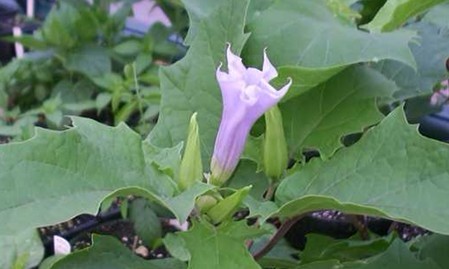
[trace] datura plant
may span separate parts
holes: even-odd
[[[442,109],[448,72],[445,65],[449,55],[449,23],[442,18],[449,12],[449,5],[442,0],[367,1],[325,0],[233,0],[211,1],[183,0],[175,6],[186,9],[190,19],[188,32],[184,39],[187,54],[176,63],[160,68],[161,100],[157,124],[144,139],[123,123],[113,128],[83,117],[70,117],[71,124],[64,132],[37,128],[34,137],[24,142],[0,145],[0,269],[45,268],[152,268],[227,269],[290,268],[294,269],[343,268],[448,268],[449,228],[446,217],[449,213],[449,145],[418,133],[418,126],[408,123]],[[39,228],[65,222],[81,214],[101,214],[119,206],[123,221],[132,224],[136,237],[153,255],[138,256],[113,235],[92,234],[90,247],[79,249],[75,236],[61,233],[49,244]],[[169,4],[158,1],[166,9]]]

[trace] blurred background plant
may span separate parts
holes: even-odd
[[[37,12],[41,15],[31,18],[18,14],[7,22],[11,25],[8,32],[7,25],[3,25],[4,33],[3,41],[20,43],[28,49],[24,56],[4,63],[0,70],[0,135],[17,140],[27,139],[33,135],[35,125],[59,130],[67,123],[65,115],[81,115],[96,119],[106,124],[115,125],[122,121],[126,122],[142,135],[147,135],[158,117],[160,97],[158,71],[160,66],[174,62],[184,54],[185,50],[180,41],[187,26],[187,16],[181,4],[177,1],[165,1],[161,7],[168,16],[172,23],[168,25],[157,23],[147,27],[129,25],[129,18],[133,12],[132,6],[137,0],[95,0],[90,2],[75,0],[61,0],[51,5],[46,1]],[[19,26],[23,31],[24,35],[11,37],[12,26]],[[47,16],[43,15],[48,7],[52,7]],[[27,33],[28,28],[37,29],[32,33]]]

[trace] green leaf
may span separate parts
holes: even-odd
[[[360,0],[340,0],[340,1],[348,6],[348,7],[359,1]]]
[[[260,201],[263,200],[263,196],[265,192],[268,187],[269,183],[268,179],[264,173],[260,172],[255,172],[257,168],[255,164],[251,161],[243,159],[240,162],[236,170],[233,175],[229,181],[228,187],[235,189],[240,189],[247,186],[251,185],[252,187],[249,194],[251,196],[255,199]]]
[[[221,112],[221,96],[215,76],[215,71],[220,61],[224,61],[225,42],[230,42],[234,50],[239,51],[246,39],[247,35],[243,34],[244,20],[248,1],[236,0],[219,1],[217,10],[208,15],[198,23],[198,31],[186,55],[182,60],[171,66],[161,68],[160,72],[162,96],[160,117],[157,124],[149,136],[153,144],[162,147],[171,147],[184,140],[191,113],[198,112],[198,123],[201,134],[201,146],[203,161],[203,167],[207,170],[209,166],[209,162]],[[189,13],[193,11],[188,9]]]
[[[252,66],[261,65],[263,48],[267,48],[267,54],[275,66],[279,66],[279,78],[274,81],[275,85],[285,84],[286,78],[290,76],[293,80],[293,85],[284,100],[300,94],[314,87],[328,79],[350,65],[356,63],[391,59],[399,61],[411,66],[416,66],[408,45],[414,33],[404,31],[384,34],[372,34],[358,30],[356,26],[341,22],[332,12],[324,0],[311,1],[307,0],[286,0],[284,1],[277,1],[269,8],[263,11],[261,15],[249,23],[247,27],[251,34],[243,53],[244,59]]]
[[[449,237],[444,235],[432,234],[434,235],[425,236],[419,239],[417,244],[419,248],[418,253],[419,258],[423,260],[426,259],[431,259],[439,265],[441,269],[448,267],[449,263],[449,256],[446,254],[449,253]]]
[[[262,15],[262,12],[268,8],[273,4],[275,0],[258,0],[256,1],[250,1],[247,14],[247,24],[251,22],[254,19]]]
[[[136,233],[146,246],[152,247],[157,240],[162,237],[162,227],[160,221],[158,217],[152,208],[150,203],[144,199],[135,199],[131,204],[129,211],[129,219],[133,222],[133,226]]]
[[[146,162],[151,165],[154,165],[157,169],[170,176],[174,180],[178,174],[179,168],[181,161],[181,152],[183,148],[183,142],[181,142],[175,146],[170,148],[160,148],[153,145],[148,139],[143,142],[143,150]],[[173,182],[174,186],[177,183]]]
[[[173,190],[163,188],[159,181],[163,181],[164,177],[145,165],[141,147],[141,140],[139,136],[124,125],[112,128],[87,119],[73,117],[74,127],[63,132],[55,132],[37,128],[35,137],[23,143],[13,143],[0,146],[1,169],[0,180],[0,220],[4,225],[0,226],[0,234],[10,234],[28,227],[36,227],[61,222],[81,213],[95,214],[101,200],[115,190],[120,188],[139,187],[170,196]]]
[[[143,268],[152,269],[167,269],[165,268],[181,269],[185,268],[185,263],[172,259],[159,259],[147,261],[134,254],[118,240],[109,236],[95,235],[94,233],[92,247],[72,253],[57,261],[51,268],[54,269],[76,269],[80,268],[87,269],[110,269],[114,268],[127,269]]]
[[[40,263],[39,265],[39,269],[51,269],[54,264],[61,259],[65,257],[65,255],[53,255],[55,256],[51,256],[42,261],[41,265]]]
[[[320,86],[282,104],[281,105],[284,121],[285,130],[290,156],[296,157],[306,148],[313,148],[318,150],[324,158],[331,156],[338,148],[342,147],[341,139],[343,135],[360,132],[365,128],[379,122],[384,116],[377,110],[376,97],[390,97],[396,88],[394,83],[388,80],[379,73],[366,67],[355,66],[347,69]]]
[[[422,21],[425,21],[430,22],[437,25],[441,27],[449,28],[449,18],[447,15],[449,11],[449,2],[445,2],[430,9],[428,13],[422,18]]]
[[[206,223],[195,222],[192,229],[186,232],[177,234],[184,239],[186,247],[190,253],[191,257],[188,268],[195,269],[207,269],[211,268],[220,269],[233,269],[238,268],[253,269],[257,269],[261,268],[252,258],[245,245],[245,240],[260,234],[260,231],[247,227],[244,220],[243,222],[232,222],[225,226],[215,227]]]
[[[230,218],[241,205],[243,200],[248,194],[252,186],[248,186],[238,190],[232,194],[220,201],[218,203],[208,210],[206,214],[210,217],[214,224],[220,223]]]
[[[196,198],[210,190],[214,189],[215,186],[208,184],[198,182],[188,189],[177,196],[172,198],[164,199],[166,207],[170,209],[174,214],[177,219],[182,223],[186,221],[195,204]]]
[[[356,19],[361,19],[361,15],[357,12],[353,10],[349,7],[348,3],[345,3],[345,0],[327,0],[327,4],[328,6],[339,19],[349,24],[353,24]]]
[[[115,73],[110,72],[98,77],[92,78],[93,82],[98,86],[112,92],[121,87],[124,83],[123,78],[119,75]]]
[[[292,247],[290,245],[285,239],[281,239],[273,248],[270,252],[265,255],[258,261],[260,265],[264,268],[281,268],[285,269],[290,268],[295,268],[298,263],[296,256],[298,251]]]
[[[41,29],[41,32],[45,42],[56,47],[67,49],[73,48],[77,42],[74,29],[76,22],[80,19],[80,15],[78,11],[73,7],[65,2],[63,2],[59,5],[54,7],[48,15]]]
[[[60,133],[37,128],[35,138],[22,143],[12,143],[0,146],[0,200],[0,236],[13,236],[23,230],[61,222],[81,213],[95,214],[101,201],[107,196],[135,194],[145,197],[173,210],[176,215],[185,218],[193,208],[195,198],[211,188],[210,186],[198,186],[190,189],[186,192],[174,197],[175,189],[169,184],[170,178],[153,167],[146,165],[140,136],[122,124],[113,128],[105,126],[91,120],[76,118],[72,118],[75,127]]]
[[[335,239],[327,236],[316,234],[308,234],[305,249],[301,252],[300,257],[301,264],[305,264],[316,261],[336,259],[342,262],[355,261],[379,254],[385,251],[393,241],[392,236],[384,238],[375,238],[368,240],[362,240],[358,238],[340,239]]]
[[[371,32],[386,32],[391,31],[399,27],[405,23],[408,19],[422,12],[435,5],[442,3],[447,0],[388,0],[382,8],[378,12],[372,21],[363,27],[367,29]]]
[[[0,88],[1,92],[3,92],[3,88],[8,81],[14,76],[24,62],[17,59],[16,59],[14,60],[13,60],[6,65],[1,67],[0,70]],[[6,106],[7,105],[3,106],[6,107]]]
[[[100,111],[106,107],[111,101],[112,97],[110,93],[106,92],[101,92],[103,93],[98,94],[95,100],[95,106],[98,111]]]
[[[164,237],[163,242],[164,244],[167,249],[172,256],[182,261],[186,261],[190,260],[191,257],[189,251],[187,250],[185,241],[179,236],[173,233],[169,233]]]
[[[407,29],[416,30],[419,35],[419,44],[410,44],[411,49],[415,57],[417,64],[417,70],[398,62],[386,60],[372,66],[378,70],[388,78],[396,83],[400,90],[394,93],[394,99],[405,99],[416,96],[430,94],[434,86],[442,81],[448,75],[445,64],[448,57],[449,59],[449,32],[441,29],[436,25],[426,22],[421,22],[410,25]]]
[[[331,268],[352,269],[394,269],[401,268],[420,269],[424,268],[433,269],[441,269],[432,260],[420,260],[408,249],[407,245],[397,238],[384,253],[365,260],[355,262],[341,263],[337,260],[331,260],[314,262],[306,265],[297,267],[299,269],[327,269]]]
[[[13,42],[18,42],[24,46],[35,50],[43,50],[47,48],[47,47],[46,43],[42,40],[31,35],[25,34],[24,35],[15,37],[6,38],[6,40]]]
[[[72,71],[79,72],[91,78],[95,77],[99,77],[107,73],[111,72],[111,60],[106,50],[106,49],[96,46],[85,46],[80,49],[75,51],[68,54],[66,59],[65,66],[68,70]]]
[[[338,151],[330,161],[322,161],[316,158],[295,173],[283,180],[276,193],[277,203],[282,206],[278,214],[282,216],[292,216],[311,211],[330,208],[349,213],[378,216],[414,224],[438,233],[449,234],[449,230],[446,219],[442,216],[449,215],[448,209],[445,205],[449,202],[449,168],[445,163],[449,156],[449,145],[423,137],[417,133],[416,126],[411,126],[407,124],[402,108],[397,108],[378,125],[370,130],[355,145]]]
[[[260,135],[259,137],[256,137],[249,135],[246,141],[244,150],[240,159],[249,160],[257,164],[257,167],[256,172],[260,172],[263,171],[263,156],[262,152],[264,139],[264,135]]]
[[[21,231],[16,235],[8,234],[0,234],[0,268],[16,268],[20,269],[31,268],[38,265],[44,256],[44,249],[37,230],[33,229],[28,229]]]
[[[121,43],[114,47],[114,51],[119,54],[126,55],[133,55],[139,53],[141,50],[141,44],[139,41],[135,40],[128,40],[122,43]]]
[[[86,80],[81,80],[73,84],[69,79],[65,79],[60,81],[54,86],[52,90],[51,97],[54,98],[59,97],[63,105],[75,106],[79,105],[83,103],[87,103],[92,102],[91,97],[94,92],[95,88],[93,84]]]
[[[189,18],[189,31],[185,39],[185,43],[189,45],[193,43],[199,31],[204,20],[206,20],[210,17],[212,13],[217,13],[217,11],[221,6],[219,1],[199,0],[191,0],[187,1],[182,1],[185,7],[188,12]]]
[[[243,188],[247,186],[253,186],[250,190],[249,194],[244,201],[245,206],[247,206],[250,212],[250,217],[261,217],[260,221],[263,222],[271,215],[278,210],[277,206],[273,201],[264,201],[264,195],[269,185],[269,181],[265,174],[261,172],[256,172],[257,166],[251,161],[243,159],[240,162],[236,170],[233,175],[229,181],[228,187],[235,189],[239,189]]]

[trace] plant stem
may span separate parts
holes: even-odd
[[[264,256],[276,245],[278,241],[284,237],[284,236],[290,229],[294,224],[305,216],[305,214],[301,214],[290,219],[286,219],[284,223],[282,223],[282,224],[276,232],[270,239],[265,246],[253,255],[254,260],[258,260]]]
[[[139,84],[138,83],[136,71],[135,62],[133,62],[132,65],[134,80],[136,93],[138,101],[138,107],[140,115],[140,117],[139,121],[142,122],[143,122],[143,115],[142,98],[140,92]]]
[[[275,184],[271,179],[270,182],[265,194],[264,199],[266,201],[270,201],[272,198],[274,194],[275,190],[277,186],[276,182]]]

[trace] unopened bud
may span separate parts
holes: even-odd
[[[197,208],[199,212],[204,213],[211,209],[211,208],[217,204],[218,200],[217,198],[212,195],[208,194],[206,194],[197,198],[196,203],[195,203]]]
[[[194,113],[191,118],[190,121],[187,140],[183,157],[180,165],[179,176],[179,182],[178,184],[181,190],[185,190],[192,186],[196,182],[202,180],[203,172],[201,156],[200,145],[199,133],[198,129],[198,124],[196,120],[197,113]]]
[[[249,193],[252,187],[251,185],[250,185],[236,191],[236,192],[220,201],[215,205],[209,209],[206,213],[211,219],[214,224],[217,224],[231,217],[242,204],[243,201]]]
[[[269,110],[265,114],[266,132],[265,133],[263,151],[263,155],[264,171],[267,176],[272,179],[279,179],[282,175],[287,166],[288,162],[288,154],[287,145],[285,137],[284,132],[281,113],[278,107],[274,106]]]

